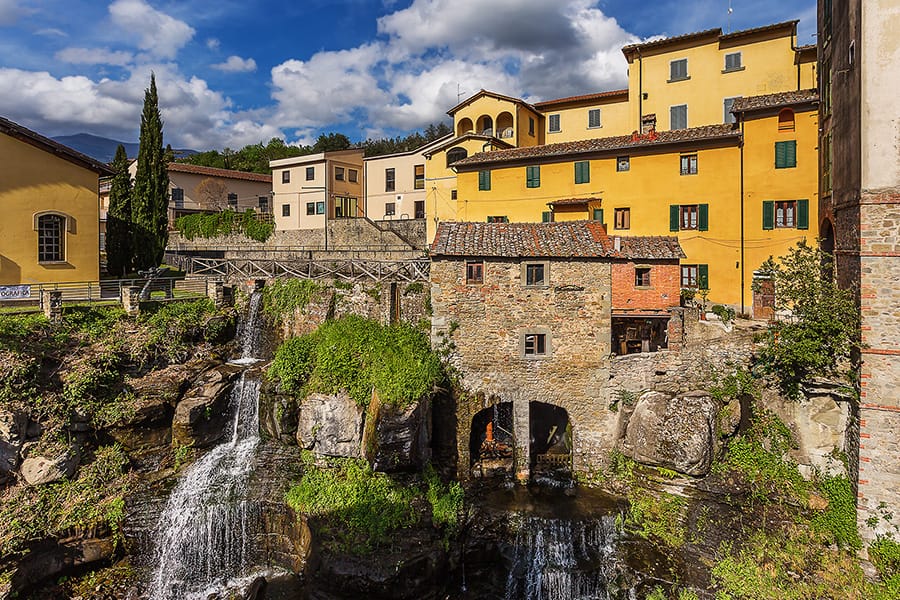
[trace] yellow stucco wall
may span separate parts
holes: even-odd
[[[631,156],[629,171],[617,172],[617,154],[590,157],[590,182],[576,185],[574,163],[585,158],[539,162],[541,185],[537,188],[526,188],[526,164],[491,168],[491,191],[478,191],[478,170],[461,171],[458,176],[457,220],[484,221],[490,216],[505,216],[513,222],[540,222],[549,201],[571,198],[601,198],[601,203],[591,202],[586,209],[561,208],[554,216],[555,221],[592,218],[594,208],[600,206],[610,235],[677,235],[686,255],[681,264],[708,264],[710,301],[742,307],[747,311],[752,303],[752,273],[769,255],[782,256],[797,240],[813,236],[817,221],[816,178],[817,150],[815,112],[798,113],[794,137],[778,132],[777,115],[756,118],[747,123],[745,156],[744,233],[744,269],[741,263],[741,150],[735,141],[726,146],[696,150],[688,146],[618,153]],[[766,200],[793,200],[808,199],[810,231],[793,228],[763,230],[762,201]],[[670,231],[670,205],[708,205],[708,230]],[[774,142],[783,139],[798,139],[796,169],[774,169]],[[680,175],[680,156],[697,153],[697,175]],[[614,216],[616,208],[629,208],[630,228],[615,229]]]
[[[565,105],[561,108],[547,107],[544,112],[545,116],[544,122],[547,143],[567,142],[572,141],[629,134],[636,129],[629,119],[629,103],[626,99],[614,102],[604,101],[587,102],[575,105]],[[601,127],[589,127],[589,112],[593,109],[599,109],[601,114]],[[560,114],[560,132],[549,132],[550,115]]]
[[[670,107],[683,104],[688,106],[688,127],[693,127],[724,122],[724,102],[726,98],[751,96],[816,87],[813,63],[800,65],[798,82],[798,66],[795,61],[796,53],[792,47],[793,38],[789,33],[778,37],[754,36],[728,41],[719,41],[714,38],[642,50],[643,60],[633,57],[629,65],[630,114],[631,130],[639,128],[640,114],[656,114],[658,131],[670,130]],[[679,59],[688,59],[687,80],[670,81],[670,62]],[[742,69],[725,73],[725,54],[742,53]],[[647,96],[643,99],[639,91]]]
[[[0,208],[4,212],[0,222],[0,284],[94,281],[99,280],[99,225],[98,174],[50,153],[0,133],[0,162],[3,166],[3,175],[0,179]],[[34,226],[34,214],[44,211],[53,211],[67,215],[74,223],[65,235],[65,262],[57,264],[38,264],[38,236]]]
[[[493,134],[507,142],[517,146],[532,146],[540,143],[541,121],[539,113],[529,110],[520,103],[489,95],[482,95],[460,108],[453,114],[454,122],[454,133],[458,136],[467,133],[483,133],[484,117],[489,117],[493,125]],[[529,131],[529,117],[535,118],[535,128],[533,136]],[[467,118],[473,124],[471,129],[462,125]],[[507,126],[512,128],[512,136],[507,136],[505,130]],[[498,122],[505,124],[498,128]]]

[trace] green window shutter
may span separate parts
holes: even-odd
[[[797,228],[805,230],[809,228],[809,201],[805,199],[797,200]]]
[[[487,191],[491,189],[491,172],[488,170],[479,171],[479,191]]]
[[[763,201],[763,221],[762,226],[764,230],[770,230],[774,229],[774,201]]]
[[[679,211],[679,205],[670,205],[670,231],[676,232],[679,231],[680,218]]]
[[[785,168],[785,146],[784,142],[775,142],[775,168]]]
[[[589,161],[580,161],[575,163],[575,184],[590,183],[590,165]]]
[[[593,220],[598,221],[602,223],[604,222],[604,210],[601,208],[597,208],[593,209]]]
[[[540,187],[540,166],[530,166],[526,168],[526,186],[529,188],[535,188]]]
[[[708,204],[700,204],[698,208],[698,230],[703,231],[708,231]]]
[[[709,288],[709,277],[708,264],[698,264],[698,278],[697,280],[698,288],[708,290]]]
[[[792,140],[784,143],[786,144],[785,151],[785,157],[786,167],[790,168],[795,167],[797,163],[796,156],[796,141]]]
[[[551,211],[546,211],[542,212],[542,222],[552,222],[552,215]]]

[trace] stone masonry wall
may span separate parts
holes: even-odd
[[[447,341],[452,344],[451,362],[461,373],[463,388],[472,395],[461,399],[457,408],[459,465],[460,478],[468,478],[470,461],[468,443],[472,417],[480,410],[498,402],[513,402],[517,476],[528,477],[529,402],[538,401],[553,404],[566,409],[573,431],[573,462],[576,470],[584,470],[603,461],[615,444],[618,418],[602,400],[602,390],[608,377],[610,346],[610,288],[610,265],[598,262],[549,261],[549,285],[539,288],[523,286],[522,265],[518,260],[486,261],[484,265],[484,284],[466,285],[464,260],[433,260],[431,272],[431,298],[434,314],[432,322],[433,345],[439,347]],[[550,350],[545,358],[524,358],[522,346],[525,332],[547,333]]]
[[[885,511],[880,506],[896,507],[900,501],[900,188],[862,191],[860,208],[860,303],[863,350],[860,371],[858,510],[858,525],[862,536],[871,539],[876,534],[891,531],[890,522],[883,519]],[[873,517],[877,524],[873,529],[868,523]]]

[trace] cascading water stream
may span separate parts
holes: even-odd
[[[622,597],[614,581],[616,577],[615,542],[616,536],[615,517],[611,515],[596,519],[575,520],[522,516],[515,544],[513,562],[506,584],[505,600],[609,600]]]
[[[217,446],[188,468],[171,494],[158,523],[158,541],[155,553],[156,570],[151,585],[149,596],[152,600],[182,600],[188,598],[206,598],[211,590],[234,578],[246,575],[250,566],[249,541],[252,535],[259,530],[261,515],[257,504],[248,500],[248,485],[252,465],[260,439],[258,407],[260,382],[248,377],[245,371],[231,393],[231,409],[235,412],[230,440]],[[241,358],[232,362],[238,364],[253,364],[258,347],[259,331],[258,321],[261,293],[256,291],[251,297],[247,318],[242,322],[240,332]]]

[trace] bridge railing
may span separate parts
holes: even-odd
[[[403,282],[428,281],[431,262],[427,259],[391,260],[342,259],[307,260],[301,259],[210,258],[181,255],[166,256],[167,263],[176,266],[190,275],[234,280],[292,278],[320,280],[365,281],[380,282],[384,281]]]

